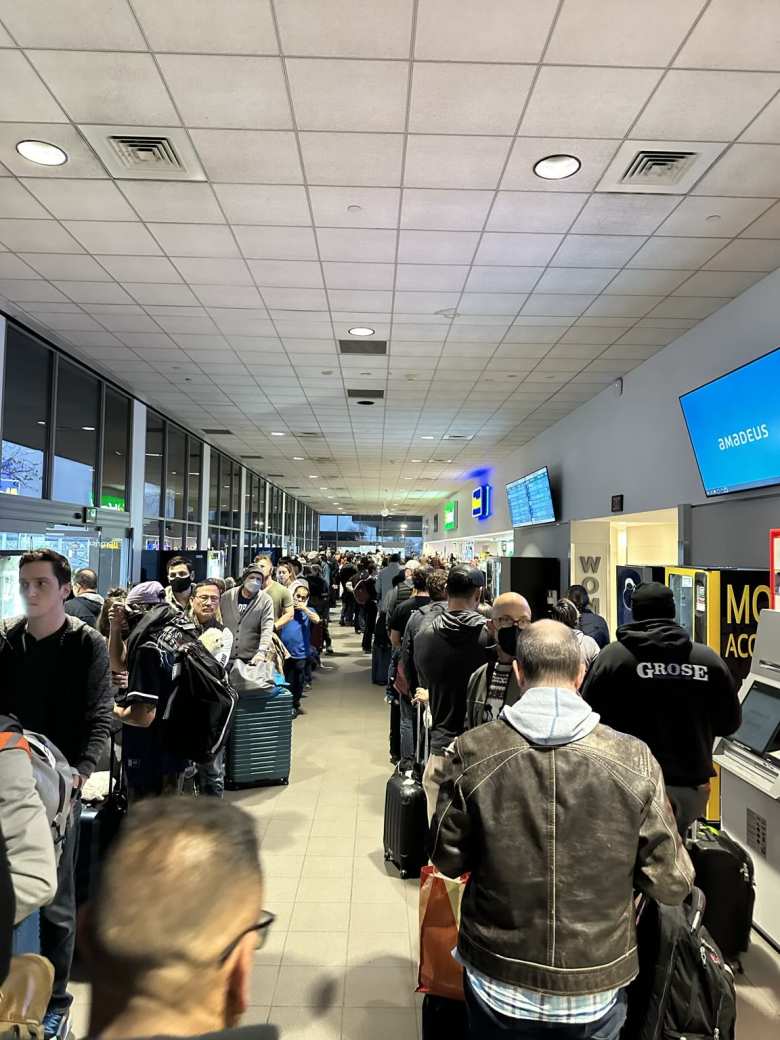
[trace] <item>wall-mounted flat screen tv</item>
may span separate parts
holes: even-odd
[[[506,485],[509,512],[512,526],[517,527],[554,522],[556,520],[548,471],[547,466],[540,469]]]
[[[772,352],[680,397],[680,402],[706,495],[713,496],[780,484],[780,347]]]

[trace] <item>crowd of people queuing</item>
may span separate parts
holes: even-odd
[[[93,969],[93,1034],[111,1038],[206,1033],[236,1024],[247,1005],[253,950],[274,919],[264,911],[255,830],[240,809],[218,802],[224,790],[224,753],[202,763],[171,754],[161,724],[174,683],[179,648],[198,640],[228,674],[233,664],[267,665],[287,682],[297,718],[317,673],[332,652],[330,617],[356,632],[390,707],[390,759],[402,770],[418,762],[431,828],[432,862],[448,877],[470,871],[456,956],[463,965],[471,1036],[530,1035],[543,1022],[555,1037],[617,1038],[625,1016],[625,987],[637,971],[632,900],[637,888],[664,903],[680,903],[691,890],[692,868],[680,836],[704,808],[712,769],[712,738],[734,732],[741,714],[734,683],[721,658],[677,625],[672,591],[657,583],[642,584],[633,595],[633,623],[620,627],[615,642],[581,586],[572,586],[545,618],[535,618],[521,589],[489,598],[484,571],[472,562],[326,551],[273,559],[260,554],[235,578],[194,580],[191,562],[179,555],[167,562],[167,585],[149,580],[98,595],[96,574],[86,567],[72,575],[66,559],[48,548],[23,554],[18,575],[25,616],[0,622],[0,979],[8,968],[8,951],[43,953],[55,969],[52,993],[43,1024],[46,1038],[68,1036],[70,974],[76,936],[76,861],[83,790],[96,769],[114,768],[118,756],[130,806],[128,820],[108,857],[80,944]],[[59,752],[71,784],[65,819],[54,820],[36,785],[30,743],[37,733]],[[211,800],[156,797],[192,791]],[[420,762],[422,726],[428,733],[429,755]]]

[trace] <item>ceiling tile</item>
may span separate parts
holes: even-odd
[[[658,304],[652,314],[656,316],[701,319],[706,317],[726,304],[727,300],[722,298],[688,297],[673,296]]]
[[[459,292],[433,291],[402,291],[396,292],[395,301],[395,311],[399,313],[412,314],[434,314],[438,311],[454,308],[458,303],[460,296]]]
[[[166,126],[178,125],[179,121],[150,54],[110,52],[34,50],[27,53],[43,79],[61,103],[73,121],[81,123]],[[26,117],[24,111],[17,111],[14,118]]]
[[[546,294],[535,292],[529,298],[522,311],[524,316],[575,316],[583,313],[594,299],[594,295],[582,294]]]
[[[177,315],[169,317],[158,316],[156,320],[161,327],[170,333],[202,333],[215,332],[216,328],[211,318],[205,315],[194,315],[190,316]]]
[[[611,161],[620,143],[616,140],[532,137],[523,136],[516,139],[501,184],[501,188],[552,193],[559,192],[588,192],[594,189],[601,179],[605,170]],[[555,154],[573,154],[581,161],[581,167],[576,174],[561,180],[546,180],[537,176],[532,169],[539,159]]]
[[[780,94],[772,100],[741,136],[741,140],[747,142],[772,143],[780,143]]]
[[[401,131],[404,127],[408,73],[405,63],[381,61],[340,61],[325,59],[288,59],[286,65],[297,124],[303,130],[342,131],[374,131],[378,132]]]
[[[594,293],[601,292],[618,271],[614,268],[550,268],[544,274],[535,287],[537,292],[554,293]]]
[[[701,195],[776,197],[780,195],[780,145],[738,144],[732,146],[715,164],[694,189],[694,194]]]
[[[315,224],[325,227],[329,226],[338,227],[395,228],[398,224],[398,213],[400,198],[400,190],[390,188],[352,187],[336,187],[316,186],[309,189]],[[359,207],[354,212],[348,207]]]
[[[737,235],[771,205],[771,199],[720,198],[691,196],[684,199],[658,230],[661,235],[702,236],[724,237]]]
[[[292,122],[280,59],[272,57],[247,57],[216,55],[163,54],[158,56],[158,61],[185,123],[194,127],[216,127],[224,129],[254,129],[275,130],[291,128]]]
[[[133,0],[133,6],[143,28],[152,50],[238,54],[274,53],[278,50],[273,21],[268,0],[224,0],[216,6],[212,0],[167,0],[164,4],[157,0]]]
[[[403,134],[394,134],[301,133],[300,142],[307,179],[310,184],[359,185],[400,185],[403,142]]]
[[[622,0],[567,0],[558,18],[545,58],[548,62],[564,64],[663,66],[670,60],[701,9],[703,0],[654,0],[653,17],[643,22],[641,31],[637,31],[636,10]]]
[[[270,260],[249,260],[248,265],[256,283],[261,287],[267,286],[275,287],[322,288],[323,283],[320,267],[318,262]],[[346,265],[367,268],[372,265]]]
[[[62,48],[83,47],[99,50],[145,50],[145,44],[125,0],[69,0],[66,11],[54,11],[49,0],[27,0],[22,4],[9,0],[0,0],[0,16],[20,47]]]
[[[629,259],[642,244],[644,240],[642,236],[616,235],[568,235],[550,264],[555,267],[618,267],[626,263]]]
[[[727,297],[735,297],[765,276],[764,273],[750,272],[710,271],[701,271],[694,274],[675,291],[674,296]]]
[[[85,254],[66,254],[24,253],[20,256],[44,278],[95,281],[110,281],[111,277],[92,257]]]
[[[739,271],[754,271],[767,272],[774,271],[780,264],[780,241],[773,240],[750,239],[746,238],[732,242],[706,264],[707,269],[712,270]]]
[[[142,219],[150,221],[182,223],[224,223],[224,218],[208,184],[152,181],[123,181],[122,190]]]
[[[98,256],[100,262],[114,279],[124,282],[173,283],[182,281],[179,275],[168,259],[162,257],[134,256]],[[71,275],[60,275],[60,277],[71,277]]]
[[[780,85],[780,77],[769,73],[671,70],[660,84],[632,132],[633,137],[650,139],[673,140],[728,141],[738,136],[749,122],[775,93]]]
[[[167,254],[175,256],[208,257],[239,257],[239,251],[231,231],[227,226],[195,224],[181,224],[149,223],[148,227]]]
[[[408,188],[404,190],[401,226],[410,229],[453,230],[482,230],[493,196],[492,191],[441,190]]]
[[[45,218],[49,216],[47,212],[25,188],[22,184],[11,178],[2,178],[0,182],[0,217],[7,218]]]
[[[352,290],[341,290],[329,288],[328,293],[331,307],[335,310],[371,311],[389,313],[392,308],[392,292],[388,291]]]
[[[76,178],[81,177],[106,178],[106,172],[86,142],[73,126],[67,123],[0,123],[0,159],[10,171],[22,177],[59,178]],[[38,165],[24,158],[16,152],[16,145],[20,140],[41,138],[63,149],[68,157],[68,162],[60,167],[47,167]]]
[[[227,219],[232,223],[270,225],[289,225],[309,226],[311,222],[306,193],[303,187],[294,185],[218,184],[213,187]]]
[[[728,239],[668,237],[656,235],[645,244],[628,263],[628,267],[671,269],[683,269],[696,270],[728,242]]]
[[[0,241],[9,249],[16,252],[75,253],[82,251],[78,243],[63,228],[59,223],[53,220],[19,219],[0,219]]]
[[[37,278],[28,280],[20,279],[16,280],[0,279],[0,294],[12,300],[19,301],[67,301],[68,297],[63,294],[60,290],[46,281]]]
[[[74,180],[31,178],[22,182],[57,219],[90,220],[137,220],[136,215],[115,185],[109,181],[99,181],[92,179]],[[2,194],[3,185],[0,181],[0,198]]]
[[[492,231],[547,232],[564,232],[568,231],[587,198],[586,194],[557,193],[547,193],[500,191],[497,196],[486,227]]]
[[[483,188],[494,189],[498,183],[511,140],[503,137],[410,135],[408,139],[404,179],[404,184],[410,187],[433,188]]]
[[[607,345],[619,338],[622,330],[605,327],[576,325],[563,332],[561,342],[570,344]],[[621,328],[625,329],[625,325]]]
[[[349,261],[368,261],[391,262],[395,259],[395,243],[396,235],[394,231],[377,229],[366,230],[325,228],[318,230],[317,237],[322,260]]]
[[[757,220],[741,233],[743,238],[780,238],[780,203],[776,203]]]
[[[579,234],[606,234],[647,235],[652,234],[661,222],[666,219],[679,203],[678,198],[659,195],[623,195],[607,193],[591,196],[572,228],[573,232]]]
[[[671,292],[689,276],[689,271],[632,269],[620,271],[604,290],[606,294],[639,295],[654,295],[663,296]]]
[[[196,306],[199,302],[188,286],[182,284],[148,283],[127,283],[123,285],[136,301],[145,306],[152,305],[181,306]]]
[[[412,0],[385,0],[380,4],[366,6],[364,0],[277,0],[276,11],[283,48],[286,54],[372,58],[406,58],[409,54],[412,23]]]
[[[291,228],[269,227],[235,226],[234,231],[244,256],[257,259],[308,260],[317,260],[317,250],[313,230],[309,228]]]
[[[602,317],[627,317],[636,318],[643,317],[657,304],[662,300],[663,296],[637,295],[603,295],[592,304],[585,313],[589,316]]]
[[[263,306],[263,301],[257,289],[251,286],[235,285],[192,285],[191,287],[200,302],[205,306],[214,307],[244,308],[248,307],[258,308]]]
[[[432,59],[499,62],[535,62],[540,58],[557,5],[556,0],[484,0],[477,6],[470,0],[421,0],[417,18],[415,55],[416,59]]]
[[[528,266],[544,265],[549,263],[555,251],[562,239],[562,235],[485,233],[482,238],[480,246],[474,261],[477,264],[490,264]]]
[[[133,302],[130,296],[120,286],[113,282],[99,281],[95,282],[83,281],[59,281],[53,284],[75,302],[83,304],[96,304],[129,303]]]
[[[0,121],[65,122],[67,118],[21,52],[13,50],[3,50],[0,65]]]
[[[515,291],[529,291],[533,289],[544,271],[544,267],[474,266],[471,270],[466,283],[467,291],[487,291],[492,292]]]
[[[194,258],[174,258],[173,262],[185,281],[195,284],[204,285],[252,285],[252,280],[245,262],[240,259]]]
[[[523,135],[546,134],[562,136],[621,137],[625,134],[661,75],[660,70],[644,69],[569,67],[542,66],[521,125]]]
[[[409,121],[409,131],[418,133],[487,134],[513,134],[515,130],[532,82],[534,66],[442,63],[418,63],[414,64]]]
[[[503,292],[494,293],[488,292],[465,292],[458,306],[458,313],[466,315],[506,315],[513,316],[522,308],[527,298],[526,294]]]
[[[294,133],[285,131],[227,130],[211,129],[192,129],[190,135],[205,169],[211,180],[215,182],[258,183],[299,183],[303,180]]]
[[[480,237],[477,232],[415,231],[401,231],[400,235],[398,256],[399,262],[445,263],[466,264],[470,263]]]
[[[269,309],[313,311],[320,311],[327,312],[328,308],[327,296],[323,290],[317,289],[292,289],[286,288],[264,287],[263,295],[266,305]],[[322,315],[323,320],[327,320],[327,313]]]
[[[713,0],[696,26],[674,63],[681,66],[711,68],[780,69],[780,27],[770,19],[774,9],[773,0],[747,0],[737,6],[729,0]]]
[[[468,266],[462,265],[407,264],[398,264],[396,287],[399,290],[419,290],[460,292],[463,287],[469,270]]]

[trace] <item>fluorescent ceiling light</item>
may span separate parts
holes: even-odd
[[[304,457],[293,457],[293,461],[305,461]]]
[[[281,437],[285,435],[284,432],[272,431],[270,436],[277,437]]]
[[[24,140],[17,143],[16,148],[17,152],[27,160],[39,165],[50,166],[62,166],[69,160],[67,154],[59,147],[50,143],[36,140]]]
[[[375,330],[368,327],[353,327],[347,330],[350,335],[360,337],[367,337],[375,334]]]
[[[422,434],[421,439],[426,440],[434,440],[435,438],[434,436],[430,435],[423,435]]]
[[[96,428],[93,426],[82,426],[81,429],[86,432],[94,432]]]
[[[543,179],[565,179],[577,173],[581,167],[581,161],[575,156],[563,154],[554,154],[541,159],[533,166],[534,174]]]

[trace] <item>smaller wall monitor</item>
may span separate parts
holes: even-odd
[[[555,522],[556,518],[547,466],[536,471],[506,485],[511,525],[517,527]]]

